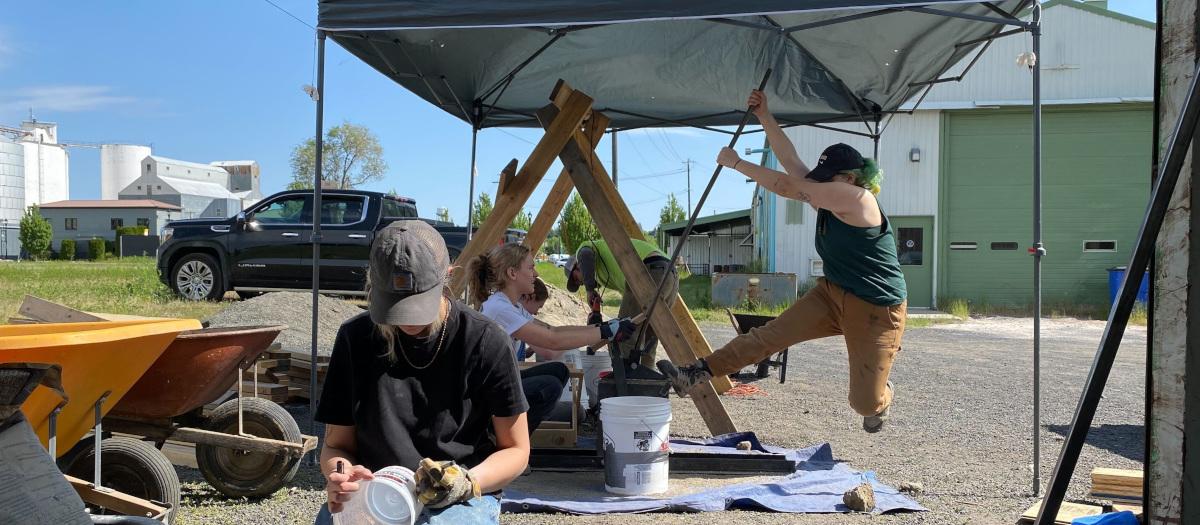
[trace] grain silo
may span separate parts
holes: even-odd
[[[24,168],[25,188],[24,197],[26,206],[69,199],[69,159],[66,147],[58,143],[56,124],[33,120],[22,122],[21,128],[26,134],[21,140],[24,151]]]
[[[24,146],[0,136],[0,259],[16,258],[20,254],[19,230],[19,222],[25,207],[24,156]]]
[[[153,153],[149,146],[121,144],[105,144],[100,147],[101,199],[108,200],[118,199],[119,192],[140,176],[142,160]]]

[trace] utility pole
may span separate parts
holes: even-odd
[[[690,215],[692,208],[691,189],[690,166],[696,162],[689,159],[683,161],[687,175],[688,208],[687,208]]]

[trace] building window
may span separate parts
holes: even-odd
[[[990,246],[991,250],[995,250],[997,251],[1004,250],[1018,250],[1018,242],[992,242]]]
[[[161,190],[162,188],[162,186],[161,185],[157,185],[156,188],[157,190]]]
[[[804,203],[800,201],[789,199],[785,200],[785,224],[803,224],[804,208]]]
[[[64,230],[78,230],[78,218],[64,218]]]
[[[951,242],[949,246],[950,250],[977,250],[977,242]]]
[[[910,265],[919,266],[923,265],[923,228],[906,228],[902,227],[897,229],[897,252],[900,265]]]
[[[1083,241],[1083,252],[1116,252],[1117,242],[1112,240],[1106,241]]]
[[[135,221],[137,221],[137,225],[138,227],[142,227],[149,228],[150,224],[150,222],[149,218],[139,218]]]
[[[141,190],[142,188],[141,184],[140,186],[139,184],[137,187],[138,190]]]
[[[113,231],[123,226],[123,218],[110,218],[110,226]]]

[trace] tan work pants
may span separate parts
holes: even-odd
[[[849,401],[852,408],[862,416],[876,415],[891,404],[891,395],[886,385],[895,356],[899,350],[906,320],[906,303],[888,307],[870,304],[821,277],[813,288],[774,320],[732,340],[705,360],[715,376],[728,375],[797,343],[842,334],[847,345],[849,368]]]

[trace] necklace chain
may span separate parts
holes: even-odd
[[[442,324],[438,341],[434,354],[424,366],[416,366],[409,358],[401,343],[402,350],[401,354],[409,365],[416,370],[423,370],[432,365],[435,361],[442,348],[447,329],[449,311],[448,307],[446,314],[442,316]]]

